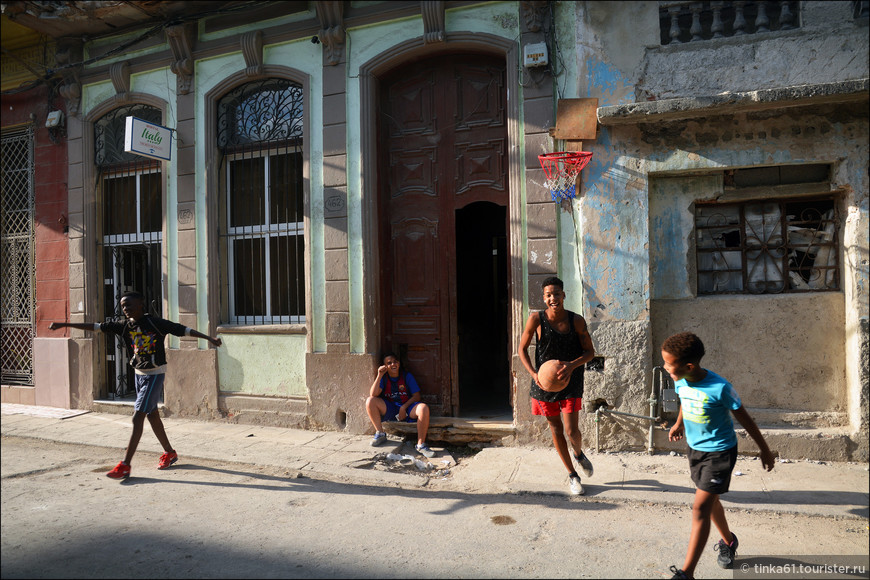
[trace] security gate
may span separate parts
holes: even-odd
[[[4,132],[2,136],[2,183],[0,189],[2,208],[0,212],[0,250],[0,349],[0,379],[4,385],[33,386],[33,342],[35,327],[34,198],[33,176],[34,172],[33,149],[34,135],[32,125],[17,131]]]

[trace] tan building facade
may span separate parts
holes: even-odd
[[[515,352],[528,313],[541,308],[540,281],[552,274],[566,280],[567,307],[587,317],[598,357],[587,372],[583,427],[589,445],[596,428],[605,449],[644,448],[648,422],[593,413],[602,404],[632,414],[647,414],[661,340],[673,331],[694,330],[706,341],[710,367],[733,380],[746,405],[786,448],[798,428],[827,436],[825,449],[794,446],[795,453],[846,459],[867,456],[867,118],[867,19],[843,1],[827,12],[813,2],[771,10],[766,27],[755,11],[742,30],[731,2],[718,37],[706,17],[699,33],[691,33],[695,3],[638,3],[632,8],[605,2],[270,2],[241,10],[233,3],[167,3],[158,19],[137,23],[120,8],[97,15],[122,33],[95,30],[81,43],[84,13],[68,16],[63,27],[23,5],[15,20],[56,38],[68,63],[63,78],[66,111],[70,321],[99,321],[115,315],[116,298],[126,289],[144,291],[154,312],[224,340],[217,351],[196,340],[171,338],[164,412],[173,415],[365,433],[371,430],[362,405],[382,351],[395,350],[416,376],[436,419],[432,434],[449,437],[479,429],[510,441],[548,441],[545,425],[530,414],[527,376]],[[35,365],[63,377],[32,388],[67,393],[71,408],[126,409],[129,389],[121,350],[102,336],[73,331],[59,341],[53,334]],[[537,155],[581,146],[593,154],[574,199],[553,203]],[[125,122],[131,115],[171,130],[171,160],[142,159],[122,150]],[[575,120],[556,111],[579,98],[596,100],[593,136],[563,132]],[[808,59],[803,75],[787,74],[764,54]],[[527,62],[525,53],[544,45],[548,63]],[[654,435],[656,447],[668,447],[659,428]],[[829,48],[834,34],[843,50]]]

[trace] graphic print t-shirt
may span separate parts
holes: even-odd
[[[707,375],[700,381],[692,383],[683,378],[674,383],[681,402],[685,433],[688,444],[692,449],[705,452],[724,451],[738,444],[730,411],[741,408],[742,403],[731,383],[714,372],[707,370]]]
[[[394,379],[387,374],[381,379],[382,397],[387,400],[394,402],[401,406],[415,393],[420,391],[419,387],[411,373],[406,373],[404,377],[404,385],[400,385],[398,377]]]
[[[105,322],[100,324],[100,331],[121,336],[130,356],[130,364],[138,374],[154,374],[165,371],[166,357],[164,339],[166,334],[171,334],[177,336],[184,336],[187,328],[180,324],[157,317],[153,317],[146,314],[137,321],[128,320],[124,322]]]

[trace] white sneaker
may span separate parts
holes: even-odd
[[[573,477],[569,475],[569,482],[570,490],[573,495],[583,495],[584,491],[579,477]]]

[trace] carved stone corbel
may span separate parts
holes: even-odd
[[[194,60],[192,54],[195,35],[195,23],[188,23],[171,26],[166,28],[166,34],[174,59],[170,66],[171,71],[178,77],[178,93],[184,95],[190,92],[194,69]]]
[[[114,88],[116,92],[115,101],[123,102],[127,100],[130,87],[130,70],[128,61],[124,61],[110,65],[109,70],[109,75]]]
[[[445,41],[445,6],[443,1],[427,1],[425,0],[421,2],[421,10],[424,27],[424,44],[427,44]]]
[[[246,65],[245,73],[249,76],[256,76],[262,74],[264,70],[263,59],[263,46],[262,33],[260,30],[246,33],[241,36],[241,45],[242,51]]]
[[[536,0],[532,1],[520,1],[521,12],[527,31],[532,32],[539,32],[542,28],[548,2],[545,0]]]
[[[65,99],[67,114],[73,117],[77,117],[80,111],[81,99],[81,87],[80,76],[82,68],[83,42],[79,39],[62,38],[58,40],[55,60],[58,66],[58,71],[62,78],[62,83],[58,90],[60,95]]]
[[[318,36],[324,48],[327,64],[336,65],[340,62],[345,45],[345,31],[343,24],[344,1],[320,1],[315,3],[316,13],[321,26]]]

